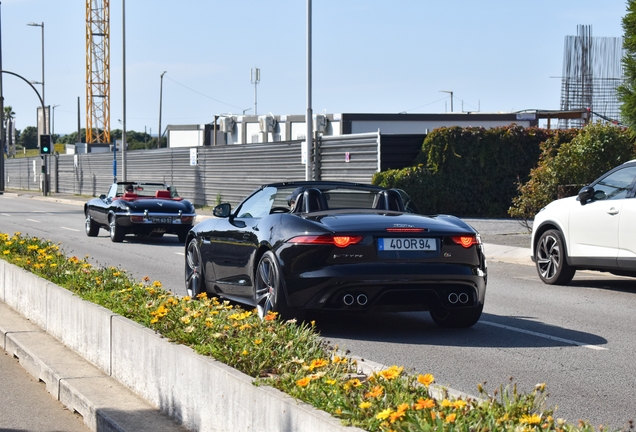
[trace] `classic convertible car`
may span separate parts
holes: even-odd
[[[227,202],[214,208],[215,218],[199,223],[189,232],[185,244],[185,284],[189,295],[195,296],[202,292],[255,307],[262,318],[272,311],[284,317],[300,317],[308,310],[359,312],[374,311],[429,311],[437,325],[448,327],[470,327],[479,320],[484,305],[487,277],[487,266],[480,237],[473,228],[454,216],[444,215],[428,216],[410,213],[404,207],[406,194],[398,190],[343,182],[293,182],[263,185],[232,210]]]
[[[121,242],[126,234],[134,234],[140,236],[150,236],[159,237],[166,233],[171,234],[176,234],[181,242],[185,241],[188,232],[192,227],[196,216],[194,207],[190,202],[179,197],[176,190],[163,183],[145,182],[119,182],[111,185],[108,193],[87,202],[84,207],[85,221],[85,231],[88,236],[97,236],[100,228],[109,230],[111,241],[116,242]]]

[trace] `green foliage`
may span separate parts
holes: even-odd
[[[622,102],[621,109],[622,120],[632,129],[636,129],[636,0],[629,0],[627,3],[627,12],[622,21],[622,26],[624,31],[623,44],[625,55],[622,60],[624,81],[617,89],[618,98]]]
[[[540,144],[550,136],[550,132],[543,129],[511,126],[488,129],[473,127],[466,128],[454,127],[436,129],[427,136],[422,147],[422,151],[416,160],[417,166],[399,170],[391,170],[376,174],[371,182],[384,186],[405,189],[423,214],[448,213],[460,216],[493,217],[505,217],[515,195],[518,182],[526,182],[530,171],[537,163],[540,152]]]
[[[578,192],[579,188],[591,182],[605,172],[616,166],[633,158],[636,154],[633,135],[626,129],[612,125],[599,123],[589,125],[579,131],[575,130],[561,131],[541,145],[542,152],[538,166],[530,172],[530,181],[518,187],[519,195],[513,199],[513,203],[508,212],[514,218],[531,219],[542,208],[553,200]]]
[[[33,149],[38,148],[38,132],[36,127],[30,126],[26,126],[21,132],[17,140],[17,145],[27,149]]]

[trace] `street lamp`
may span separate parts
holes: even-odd
[[[441,92],[450,94],[450,104],[451,112],[453,112],[453,91],[439,91]]]
[[[44,104],[45,98],[45,73],[44,50],[44,24],[43,22],[39,24],[37,23],[31,22],[27,24],[28,26],[39,27],[41,28],[41,37],[42,41],[41,45],[42,49],[41,52],[42,60],[41,65],[42,63],[42,77],[41,82],[37,83],[42,85],[42,98],[44,107],[46,107],[45,102]],[[46,121],[46,112],[43,112],[44,122],[44,134],[48,134],[49,130],[48,125]]]
[[[52,117],[51,121],[52,127],[52,136],[51,138],[52,140],[53,145],[55,140],[54,137],[55,136],[54,129],[54,124],[55,126],[54,117],[55,108],[61,106],[59,105],[54,105],[50,108],[52,108]]]
[[[168,71],[164,71],[160,76],[160,88],[159,119],[159,124],[158,135],[157,148],[160,148],[161,140],[161,135],[162,135],[161,131],[162,109],[162,93],[163,77],[167,72]]]

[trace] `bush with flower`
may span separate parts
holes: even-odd
[[[417,375],[406,373],[402,367],[393,366],[369,375],[359,373],[355,360],[345,356],[321,338],[313,323],[299,323],[293,320],[283,321],[273,312],[261,320],[256,313],[202,294],[194,298],[177,296],[163,289],[161,283],[146,277],[136,282],[121,268],[93,266],[86,257],[66,256],[59,246],[45,240],[16,233],[11,235],[0,233],[0,257],[59,285],[86,299],[155,330],[173,342],[190,346],[199,354],[209,356],[255,378],[255,385],[269,385],[331,414],[346,424],[373,431],[594,431],[593,427],[585,423],[575,426],[553,417],[553,410],[545,408],[545,385],[538,385],[531,393],[519,393],[513,383],[501,387],[491,395],[479,384],[479,399],[452,398],[442,390],[443,397],[433,398],[431,388],[435,380],[431,374]]]

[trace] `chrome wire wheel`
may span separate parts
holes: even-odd
[[[124,237],[124,232],[122,228],[117,224],[115,216],[111,216],[109,221],[110,233],[110,238],[112,242],[122,242]]]
[[[187,295],[193,298],[202,292],[202,284],[203,280],[202,269],[201,256],[198,244],[196,239],[192,239],[188,244],[186,252],[185,275],[185,283]]]
[[[569,283],[572,279],[576,271],[576,269],[568,264],[567,260],[565,244],[561,233],[557,230],[552,229],[543,233],[537,242],[535,256],[536,265],[539,276],[545,284],[551,284],[561,285]]]

